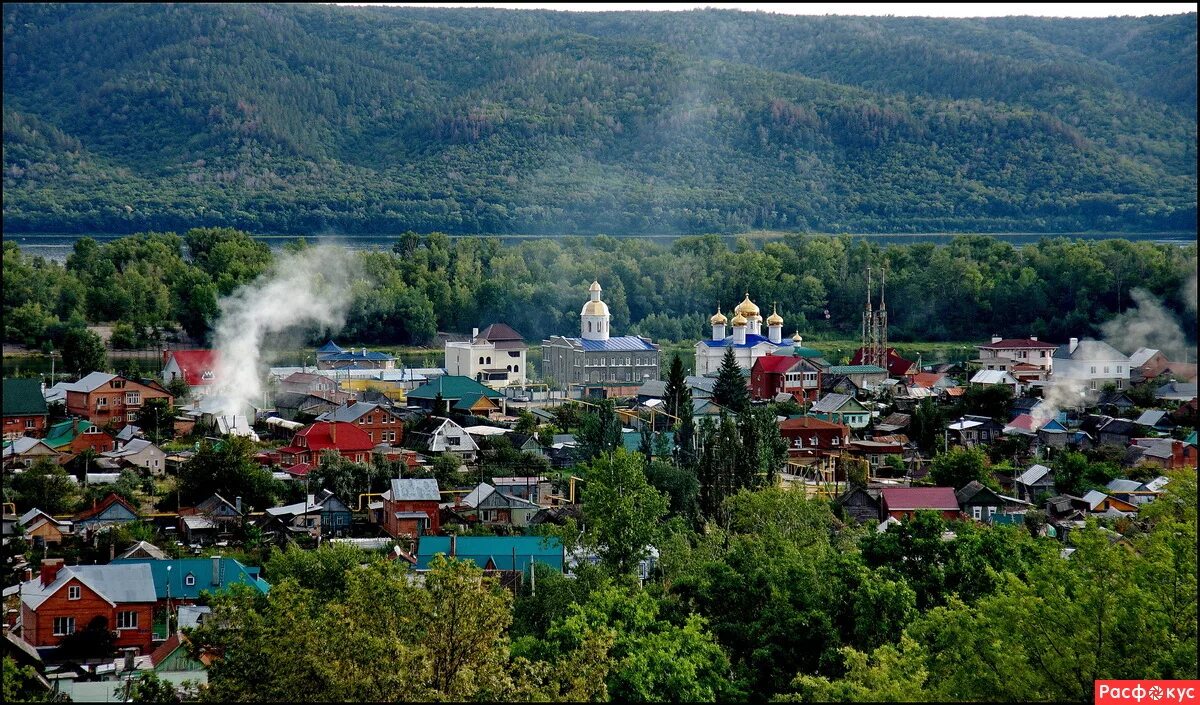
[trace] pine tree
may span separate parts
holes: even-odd
[[[718,405],[734,412],[740,412],[749,407],[749,395],[745,380],[738,364],[732,348],[727,348],[726,352],[721,364],[713,391],[713,401]]]
[[[690,405],[691,392],[687,384],[680,356],[676,352],[672,360],[665,389],[665,401],[667,405],[667,412],[676,418],[680,417],[680,410],[686,402]]]

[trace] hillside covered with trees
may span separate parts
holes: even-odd
[[[393,232],[605,234],[738,232],[754,228],[825,231],[979,231],[1184,230],[1196,228],[1196,15],[1072,20],[1021,18],[974,20],[791,16],[714,10],[662,13],[599,13],[268,5],[9,5],[4,7],[4,218],[6,231],[131,232],[221,225],[276,233]]]

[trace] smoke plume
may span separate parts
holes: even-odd
[[[264,343],[271,337],[303,328],[316,326],[336,330],[342,326],[352,297],[351,284],[356,278],[356,261],[345,248],[322,245],[278,257],[270,270],[220,301],[221,312],[213,339],[218,353],[216,384],[213,395],[223,415],[246,415],[252,418],[251,405],[261,404]]]
[[[1135,288],[1130,293],[1136,306],[1103,324],[1101,330],[1104,340],[1120,351],[1130,354],[1142,347],[1159,350],[1170,359],[1181,360],[1188,347],[1187,338],[1175,315],[1163,307],[1153,295],[1143,289]],[[1196,280],[1194,275],[1190,282],[1192,307],[1194,306]],[[1185,297],[1189,295],[1185,289]]]

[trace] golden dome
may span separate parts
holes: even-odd
[[[769,326],[782,326],[784,320],[778,314],[774,305],[773,306],[773,311],[772,315],[768,317],[766,321]]]
[[[726,318],[721,312],[719,304],[717,313],[710,318],[710,324],[715,325],[724,325],[728,322]]]
[[[589,301],[584,304],[580,316],[609,316],[609,310],[606,303],[602,301]]]
[[[731,322],[732,326],[736,327],[741,326],[745,326],[747,322],[747,318],[740,313],[736,313],[734,317]]]
[[[735,309],[735,313],[740,314],[748,318],[759,317],[760,311],[759,307],[750,300],[747,292],[745,298]]]
[[[792,337],[792,340],[795,345],[800,345],[802,341],[802,338],[797,330]]]
[[[589,289],[590,292],[600,291],[602,290],[601,285],[595,279],[590,286]]]

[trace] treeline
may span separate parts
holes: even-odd
[[[465,331],[503,320],[531,341],[578,332],[578,313],[593,278],[601,282],[617,334],[638,333],[662,341],[691,341],[711,334],[707,322],[719,303],[726,312],[748,292],[766,314],[776,302],[788,335],[797,330],[808,340],[858,337],[869,266],[875,273],[877,302],[879,273],[885,270],[892,341],[978,340],[990,336],[1035,336],[1055,342],[1098,334],[1102,323],[1132,306],[1131,289],[1150,291],[1189,330],[1195,330],[1195,301],[1187,302],[1186,287],[1196,268],[1196,248],[1122,240],[1047,239],[1019,248],[986,236],[959,236],[947,244],[880,245],[846,236],[789,236],[757,246],[744,238],[729,244],[718,236],[685,237],[666,245],[646,240],[603,237],[526,241],[504,246],[496,238],[463,238],[407,233],[396,238],[392,251],[356,252],[362,274],[353,286],[353,303],[338,339],[369,344],[426,344],[440,331]],[[3,309],[5,342],[41,345],[49,332],[101,322],[118,322],[122,338],[144,343],[177,328],[203,341],[218,315],[218,299],[267,270],[278,255],[243,232],[227,229],[193,229],[184,234],[146,233],[101,244],[87,237],[79,240],[63,265],[23,253],[14,241],[4,241]],[[301,240],[284,249],[306,246]]]
[[[1028,18],[990,21],[795,17],[741,12],[603,13],[221,5],[16,5],[4,7],[4,214],[6,231],[132,232],[226,225],[261,233],[440,231],[455,234],[735,233],[755,228],[826,231],[978,231],[1192,230],[1196,227],[1195,15],[1072,22]]]

